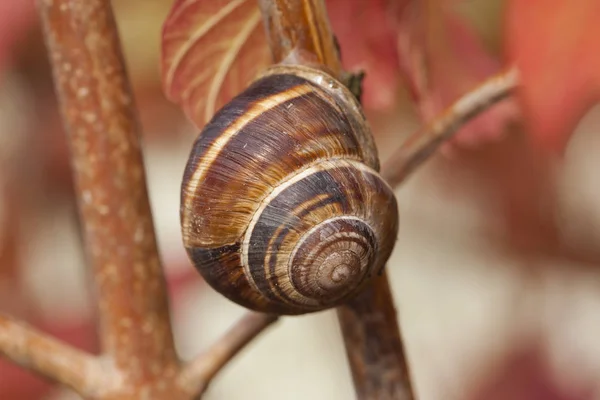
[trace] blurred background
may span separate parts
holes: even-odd
[[[421,400],[488,400],[505,399],[575,400],[600,399],[600,210],[600,186],[595,172],[600,169],[600,108],[596,107],[580,122],[561,164],[541,155],[528,145],[517,120],[491,140],[445,150],[397,190],[402,220],[398,242],[388,268],[416,389]],[[0,311],[12,314],[78,347],[97,352],[93,312],[95,312],[78,223],[66,143],[33,1],[1,1],[0,14],[12,16],[0,29]],[[177,344],[182,356],[190,359],[216,340],[245,311],[205,286],[183,252],[179,228],[179,187],[184,165],[197,132],[176,106],[165,100],[160,83],[159,64],[160,29],[173,1],[112,0],[143,127],[143,139],[151,202],[162,256],[168,278]],[[314,315],[283,319],[234,359],[218,376],[207,393],[206,399],[351,399],[354,394],[334,310]],[[422,123],[405,87],[398,82],[394,103],[366,109],[383,159]],[[76,399],[74,395],[0,359],[0,399]],[[490,53],[499,53],[499,1],[464,1],[464,12]]]

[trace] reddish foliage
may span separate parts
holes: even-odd
[[[576,388],[566,388],[560,387],[548,365],[548,361],[543,349],[539,346],[530,345],[530,348],[517,349],[506,356],[502,363],[498,365],[493,373],[476,388],[476,393],[468,398],[472,400],[503,400],[507,399],[516,400],[591,400],[593,397],[591,388],[586,387]]]
[[[341,45],[343,66],[352,72],[361,69],[366,72],[363,101],[365,108],[376,110],[389,109],[396,105],[399,86],[403,79],[412,93],[423,120],[429,121],[460,96],[500,69],[500,64],[480,43],[474,31],[453,13],[447,2],[438,0],[326,0],[332,26]],[[248,0],[223,0],[215,1],[199,0],[185,1],[177,0],[163,28],[163,85],[169,98],[182,106],[187,115],[199,126],[203,126],[213,113],[249,84],[256,74],[270,63],[265,38],[256,3]],[[465,126],[457,136],[455,143],[467,145],[501,137],[505,125],[518,114],[513,101],[507,100]]]
[[[179,0],[174,2],[172,9],[163,27],[162,50],[162,74],[165,93],[172,101],[181,104],[187,116],[199,127],[203,126],[214,112],[247,86],[259,71],[267,67],[271,60],[262,23],[256,1],[243,0],[203,0],[183,1]],[[369,1],[363,0],[327,0],[327,6],[331,21],[342,48],[344,66],[350,70],[363,69],[367,71],[364,90],[364,103],[366,107],[375,109],[388,108],[394,104],[400,78],[395,43],[395,36],[391,23],[381,23],[386,20],[387,4],[384,0]]]
[[[16,45],[23,37],[30,27],[36,22],[35,13],[34,1],[12,0],[2,0],[0,3],[0,78],[7,64],[11,62],[12,52]]]
[[[217,110],[248,85],[258,72],[268,65],[270,61],[264,29],[260,17],[260,13],[256,0],[198,0],[192,1],[176,0],[163,27],[162,46],[162,78],[165,92],[168,98],[182,106],[186,114],[197,126],[202,127]]]
[[[364,80],[363,103],[367,108],[378,109],[388,109],[395,104],[400,80],[399,65],[396,44],[396,34],[392,24],[393,20],[389,13],[390,2],[386,0],[326,0],[329,17],[332,27],[340,44],[343,64],[346,69],[354,71],[362,69],[367,72]],[[396,0],[397,6],[401,3],[406,3],[406,0]]]
[[[600,53],[597,42],[600,35],[600,3],[596,0],[550,0],[542,1],[520,0],[510,0],[507,7],[505,34],[505,42],[508,59],[517,64],[522,77],[523,87],[519,94],[523,104],[529,131],[538,144],[547,148],[560,151],[564,149],[576,125],[593,103],[600,99]]]
[[[475,31],[467,25],[466,21],[459,18],[451,7],[455,1],[421,0],[411,2],[408,6],[396,8],[395,13],[397,18],[398,46],[401,68],[406,82],[420,113],[422,120],[430,121],[458,98],[501,69],[502,65],[482,44]],[[463,126],[452,142],[459,145],[470,146],[501,138],[507,124],[518,116],[518,110],[513,101],[508,99],[483,113],[467,124]]]
[[[367,109],[386,109],[395,104],[398,83],[402,80],[410,88],[423,119],[428,121],[451,102],[486,77],[498,70],[499,62],[483,48],[474,31],[452,12],[451,6],[457,1],[429,0],[326,0],[331,21],[342,47],[344,67],[353,70],[361,67],[367,71],[364,90],[364,104]],[[600,16],[600,3],[594,0],[550,1],[509,0],[506,17],[505,36],[507,61],[518,63],[524,84],[521,94],[529,130],[540,145],[557,150],[563,150],[577,122],[598,98],[600,90],[600,53],[593,50],[600,30],[595,22]],[[194,40],[187,55],[181,59],[173,80],[166,83],[167,92],[172,99],[183,103],[189,114],[201,116],[202,121],[248,83],[258,71],[270,62],[261,24],[257,24],[237,51],[231,51],[231,41],[256,8],[255,1],[239,0],[239,7]],[[177,49],[217,13],[210,12],[214,7],[220,9],[236,0],[190,1],[175,0],[170,18],[165,25],[164,47],[166,68]],[[0,3],[0,72],[11,60],[11,52],[29,29],[36,23],[34,1],[5,0]],[[505,101],[477,118],[461,130],[454,143],[469,145],[500,137],[507,122],[515,118],[518,110],[511,101]],[[206,75],[190,79],[198,70],[209,71],[208,77],[222,71],[221,84],[212,84]],[[210,49],[210,56],[204,50],[198,58],[199,48]],[[232,61],[223,57],[237,53]]]

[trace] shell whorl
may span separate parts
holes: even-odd
[[[398,228],[397,204],[391,189],[378,175],[379,163],[370,131],[356,101],[344,86],[323,72],[305,67],[274,67],[219,111],[202,131],[195,142],[184,174],[181,203],[181,219],[184,244],[196,267],[210,285],[230,299],[246,307],[260,311],[291,315],[317,311],[337,305],[360,288],[371,277],[382,269],[393,248]]]

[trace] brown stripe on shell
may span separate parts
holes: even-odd
[[[286,269],[282,267],[287,261],[296,243],[304,233],[324,220],[336,215],[342,215],[349,210],[342,190],[326,171],[320,163],[299,175],[298,179],[290,180],[290,184],[278,187],[279,192],[276,197],[265,199],[265,206],[255,218],[256,223],[248,228],[249,244],[242,249],[247,252],[245,268],[255,286],[267,297],[274,301],[283,301],[289,303],[299,303],[291,300],[293,289],[290,285]],[[300,303],[309,303],[311,299],[304,299]],[[315,198],[322,199],[315,203]]]
[[[184,243],[191,259],[209,284],[234,302],[257,311],[291,315],[320,310],[338,304],[370,275],[382,269],[392,250],[398,227],[397,204],[391,189],[375,172],[379,167],[376,151],[369,129],[357,103],[337,98],[342,87],[330,86],[312,71],[266,77],[257,81],[217,113],[195,141],[184,175],[180,210]],[[311,264],[325,264],[319,271],[312,273],[307,266]],[[366,273],[362,264],[368,259],[372,260]],[[339,281],[345,279],[350,287],[343,287]],[[349,229],[349,219],[358,225]],[[358,265],[358,276],[352,265]],[[307,278],[311,273],[316,281]]]
[[[237,242],[236,244],[215,248],[202,248],[190,247],[186,248],[187,252],[195,267],[209,284],[217,291],[232,301],[250,308],[258,310],[263,310],[268,309],[269,303],[249,283],[240,262],[240,246]]]
[[[215,163],[219,165],[225,164],[226,167],[216,168],[216,176],[227,174],[227,161],[238,155],[222,151],[230,140],[243,132],[243,127],[269,110],[276,107],[280,104],[307,93],[309,89],[303,85],[296,85],[286,90],[282,90],[270,96],[257,100],[249,107],[243,102],[233,102],[226,106],[227,110],[221,110],[200,134],[195,144],[185,169],[181,198],[181,215],[182,231],[184,242],[189,245],[196,245],[200,244],[215,247],[235,242],[235,240],[225,241],[218,240],[218,236],[214,236],[214,232],[210,232],[204,241],[193,240],[200,235],[200,228],[203,234],[206,230],[204,226],[212,221],[209,215],[204,215],[205,211],[210,210],[210,205],[204,205],[203,200],[214,193],[203,193],[199,186],[205,183],[209,171]],[[212,130],[214,126],[226,128]],[[221,193],[216,193],[219,200]],[[196,202],[200,207],[196,210]],[[231,220],[232,224],[239,221]],[[237,104],[241,109],[235,109]],[[227,227],[223,232],[227,232]]]
[[[352,94],[350,90],[331,75],[324,70],[302,65],[278,64],[274,64],[261,74],[262,77],[277,75],[281,75],[292,74],[313,83],[330,95],[327,97],[337,104],[344,112],[347,116],[363,152],[362,161],[367,165],[376,171],[380,171],[380,165],[376,145],[358,99]]]
[[[184,172],[183,182],[188,182],[196,168],[197,164],[203,156],[208,146],[204,145],[200,145],[200,142],[211,143],[224,131],[237,121],[250,110],[260,107],[264,99],[286,90],[294,90],[305,82],[305,80],[290,74],[281,74],[278,78],[268,85],[259,80],[251,85],[217,112],[194,141],[189,158],[189,162]]]
[[[378,247],[377,241],[374,233],[369,226],[359,219],[348,217],[340,217],[325,221],[306,234],[299,242],[290,258],[289,271],[294,287],[305,296],[317,300],[319,304],[330,305],[335,303],[361,287],[365,280],[371,276],[373,263]]]
[[[246,270],[251,274],[250,282],[271,301],[288,303],[290,307],[315,308],[322,308],[322,301],[318,298],[309,298],[295,287],[289,269],[289,258],[299,239],[308,231],[323,221],[335,217],[353,216],[363,220],[367,226],[375,225],[371,230],[376,232],[376,227],[382,229],[383,235],[376,234],[377,241],[383,253],[389,255],[397,234],[397,206],[390,188],[382,182],[374,171],[360,163],[346,160],[336,160],[323,162],[304,172],[302,178],[285,188],[274,198],[268,198],[264,207],[254,219],[256,222],[249,227],[253,230],[247,234],[249,242],[243,246],[243,251],[249,252],[241,258],[247,259]],[[373,267],[378,270],[383,267],[381,257],[376,256]],[[313,202],[316,197],[323,197],[322,202]],[[339,299],[334,296],[331,301],[341,300],[344,296]]]
[[[216,248],[201,248],[191,247],[186,249],[189,256],[196,268],[212,288],[233,302],[250,309],[261,312],[288,315],[302,314],[307,311],[300,309],[289,309],[284,303],[272,302],[267,299],[250,284],[240,263],[240,243]]]
[[[360,163],[349,161],[353,168],[345,169],[341,168],[331,169],[331,174],[346,188],[350,209],[355,210],[353,214],[366,222],[376,234],[379,248],[374,264],[379,267],[378,273],[382,270],[394,247],[398,231],[399,219],[397,202],[392,189],[375,171]]]
[[[222,139],[224,135],[215,135],[209,126],[206,131],[211,134],[201,134],[187,168],[187,177],[196,175],[196,179],[189,178],[183,188],[181,212],[185,243],[189,246],[211,247],[233,243],[240,238],[257,208],[258,203],[283,180],[309,163],[335,157],[361,158],[359,143],[350,128],[347,118],[324,97],[324,93],[309,83],[287,90],[297,92],[301,86],[306,93],[299,96],[290,95],[288,100],[262,112],[250,121],[239,128],[235,123],[224,129],[226,133],[234,127],[238,130],[218,147],[219,152],[215,153],[215,142]]]

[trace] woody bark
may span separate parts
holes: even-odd
[[[96,370],[103,388],[91,387],[85,379],[76,389],[83,394],[105,399],[191,399],[204,391],[212,378],[226,363],[261,331],[277,319],[273,317],[250,313],[205,353],[189,363],[181,363],[175,351],[165,279],[158,251],[149,200],[141,144],[141,131],[110,2],[106,0],[37,0],[62,116],[69,143],[78,207],[83,228],[88,261],[93,273],[100,320],[101,358],[86,357],[56,343],[59,353],[71,354],[96,367],[101,362],[104,368]],[[38,348],[25,355],[32,361],[40,360],[46,365],[55,359],[40,358],[38,353],[44,349]],[[38,371],[64,383],[70,383],[46,366]],[[72,372],[68,379],[75,380],[79,376]],[[15,359],[20,355],[15,353],[11,358]]]

